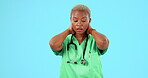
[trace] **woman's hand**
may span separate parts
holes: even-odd
[[[96,29],[93,29],[90,25],[90,23],[87,30],[87,34],[92,34],[92,31]]]
[[[69,30],[69,34],[75,34],[75,33],[72,27],[72,23],[68,29]]]
[[[98,32],[89,25],[87,30],[87,34],[91,34],[94,38],[96,42],[97,46],[100,50],[104,50],[108,48],[109,44],[109,42],[108,38],[104,35]]]

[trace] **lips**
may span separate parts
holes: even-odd
[[[81,28],[76,29],[77,32],[82,32],[83,29]]]

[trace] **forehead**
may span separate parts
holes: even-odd
[[[82,10],[76,10],[72,11],[72,17],[78,17],[76,18],[83,17],[89,17],[89,15],[86,11]]]

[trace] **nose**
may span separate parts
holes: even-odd
[[[81,21],[78,21],[78,24],[76,25],[81,26],[82,25]]]

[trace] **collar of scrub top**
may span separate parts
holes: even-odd
[[[84,58],[87,45],[88,39],[89,34],[88,36],[87,34],[85,46],[83,52],[83,56],[81,62],[81,64],[86,64],[86,62],[85,58]],[[72,34],[71,38],[70,43],[67,44],[67,51],[69,51],[70,45],[74,45],[75,46],[75,50],[77,50],[77,46],[76,45],[73,41],[72,39],[74,35]],[[70,60],[69,53],[68,54],[69,61],[66,62],[69,63],[77,64],[76,60],[75,62],[76,58],[76,54],[75,52],[75,56],[74,60]]]

